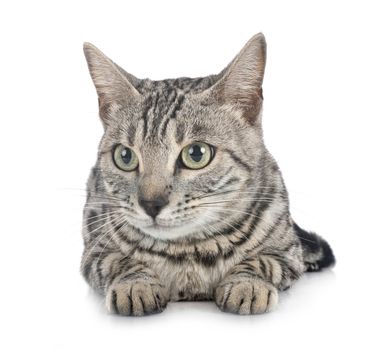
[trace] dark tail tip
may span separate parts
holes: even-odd
[[[323,253],[322,256],[322,257],[318,262],[320,269],[335,265],[336,261],[334,254],[330,246],[327,241],[326,241],[320,237],[319,237],[321,245],[321,249]]]
[[[305,231],[296,224],[294,222],[294,228],[296,233],[300,240],[303,250],[303,256],[307,269],[307,271],[312,272],[321,270],[321,269],[335,265],[336,261],[334,254],[329,244],[322,238],[314,233]]]

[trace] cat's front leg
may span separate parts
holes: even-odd
[[[259,277],[251,276],[241,276],[229,275],[219,284],[215,290],[215,301],[217,305],[222,311],[240,314],[244,315],[265,313],[270,311],[277,305],[278,297],[278,291],[272,284]]]
[[[244,260],[239,264],[233,267],[218,285],[215,290],[215,301],[218,307],[223,311],[241,314],[257,314],[271,311],[277,305],[278,299],[278,291],[288,288],[294,280],[298,279],[303,271],[303,263],[294,257],[287,257],[280,254],[267,254]]]
[[[166,289],[152,269],[141,262],[124,255],[118,251],[101,251],[94,249],[86,249],[82,261],[82,273],[91,286],[105,295],[107,308],[110,312],[128,316],[130,315],[139,316],[161,312],[165,309],[168,299]]]

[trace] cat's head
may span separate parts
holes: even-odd
[[[223,224],[232,225],[245,212],[249,202],[255,201],[263,182],[261,175],[261,160],[266,152],[262,141],[261,123],[262,85],[265,66],[266,46],[264,36],[258,33],[245,46],[229,65],[220,74],[201,78],[184,78],[155,81],[137,78],[122,69],[91,44],[85,44],[84,49],[90,72],[98,94],[100,114],[105,130],[100,146],[96,167],[101,177],[97,198],[103,198],[112,204],[113,212],[120,212],[126,224],[136,228],[148,235],[161,239],[176,239],[190,235],[207,235]]]

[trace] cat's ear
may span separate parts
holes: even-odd
[[[266,58],[266,42],[263,34],[259,33],[250,39],[239,53],[233,60],[220,74],[219,80],[212,88],[212,92],[219,102],[226,104],[232,104],[242,109],[250,122],[254,123],[260,113],[263,99],[262,94],[262,84],[264,75]]]
[[[109,116],[110,106],[117,105],[128,105],[140,98],[140,94],[133,85],[138,80],[117,65],[92,44],[85,42],[83,47],[90,74],[96,88],[99,100],[100,111],[100,115],[105,125]]]

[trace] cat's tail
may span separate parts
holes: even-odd
[[[318,271],[326,267],[333,266],[336,261],[332,250],[329,244],[322,238],[314,233],[305,231],[301,228],[294,222],[294,229],[301,242],[302,247],[303,251],[303,257],[306,267],[306,271],[311,272]]]

